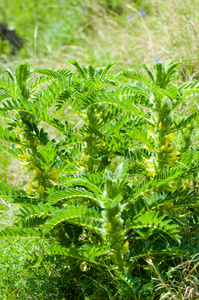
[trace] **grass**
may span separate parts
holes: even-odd
[[[117,62],[113,67],[114,71],[119,71],[123,68],[133,68],[139,70],[141,64],[146,63],[149,67],[158,58],[164,61],[171,59],[184,62],[176,81],[180,82],[199,79],[199,65],[198,61],[199,39],[198,32],[199,28],[198,1],[188,0],[177,1],[173,0],[166,1],[160,0],[143,1],[97,0],[86,0],[82,2],[77,0],[61,1],[43,0],[37,1],[1,0],[0,5],[0,19],[9,26],[14,26],[15,30],[24,40],[24,46],[14,57],[7,43],[1,43],[0,54],[1,59],[0,66],[0,75],[3,68],[15,69],[19,62],[26,61],[32,62],[32,67],[71,68],[67,61],[75,59],[80,63],[102,66],[110,62]],[[28,265],[28,260],[34,256],[38,258],[42,253],[42,245],[20,242],[16,241],[13,246],[7,241],[1,241],[0,246],[1,255],[0,264],[0,299],[56,299],[63,299],[53,281],[59,286],[64,286],[60,279],[60,274],[65,274],[58,263],[47,261],[45,266],[39,266],[36,261],[34,266]],[[0,175],[1,182],[10,183],[15,187],[19,174],[22,175],[16,160],[10,160],[9,155],[1,150]],[[1,214],[1,228],[14,222],[13,217],[13,208],[2,202],[0,206]],[[181,106],[182,112],[188,115],[187,110],[194,112],[198,107],[197,98],[194,102],[186,103],[185,107]],[[103,298],[103,288],[107,284],[99,280],[97,285],[93,280],[95,288],[99,290],[101,284],[101,293]],[[78,299],[91,299],[86,297],[86,292],[77,294]],[[172,287],[172,277],[175,286],[179,285],[171,275],[168,285]],[[181,299],[192,299],[190,289],[187,298]],[[105,292],[106,296],[111,294],[111,289]],[[197,286],[197,277],[192,279]],[[123,299],[116,296],[108,299]],[[21,186],[26,179],[22,177]],[[51,294],[47,293],[51,287]],[[81,285],[77,288],[81,291]],[[182,289],[182,280],[180,289]]]
[[[198,58],[198,38],[197,34],[198,28],[197,1],[175,1],[171,0],[167,2],[154,0],[150,1],[127,1],[123,3],[120,1],[110,1],[100,0],[96,2],[89,0],[83,2],[77,1],[57,1],[56,4],[52,1],[27,1],[21,2],[14,0],[10,1],[8,6],[6,1],[2,0],[0,6],[2,15],[1,19],[9,25],[14,25],[18,34],[25,39],[25,44],[17,57],[13,58],[6,55],[2,55],[2,67],[14,67],[18,61],[24,60],[28,60],[33,63],[33,67],[38,66],[50,65],[56,68],[65,67],[67,60],[76,59],[81,63],[99,65],[105,65],[107,62],[114,61],[118,62],[115,67],[118,71],[123,67],[134,68],[138,69],[143,62],[151,66],[156,57],[160,57],[163,62],[168,59],[181,60],[184,62],[181,77],[186,79],[190,76],[197,76]],[[145,17],[141,12],[147,13]],[[29,26],[24,26],[25,22]]]

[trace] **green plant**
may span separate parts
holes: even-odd
[[[0,83],[1,117],[7,121],[7,127],[0,129],[0,138],[7,143],[0,146],[22,162],[22,167],[29,177],[29,184],[24,188],[12,187],[5,183],[0,186],[1,197],[7,201],[18,203],[20,211],[13,226],[6,228],[0,232],[1,238],[22,238],[44,240],[48,245],[45,249],[45,254],[41,262],[50,257],[66,257],[64,264],[68,266],[67,277],[75,267],[80,271],[91,267],[112,272],[129,292],[134,291],[134,299],[145,296],[152,297],[154,287],[148,283],[151,273],[146,270],[146,259],[152,259],[166,269],[171,259],[178,260],[179,256],[186,257],[197,251],[198,242],[197,238],[198,206],[196,194],[198,149],[197,144],[198,111],[184,119],[173,112],[185,98],[199,94],[198,81],[179,86],[170,84],[180,63],[169,62],[165,65],[158,62],[154,65],[154,73],[144,64],[148,77],[134,70],[123,70],[118,74],[106,75],[113,64],[109,64],[104,68],[98,68],[81,66],[75,61],[70,62],[76,67],[76,73],[66,69],[55,70],[44,68],[37,68],[31,71],[29,63],[19,64],[14,74],[7,68],[7,79],[3,76]],[[69,105],[77,115],[78,123],[73,127],[68,116],[62,121],[50,115],[50,111],[59,110]],[[193,242],[188,250],[183,242],[184,236],[183,229],[196,230],[192,234]],[[55,128],[63,137],[59,140],[51,137],[44,128],[44,122]],[[139,290],[134,290],[134,281],[143,274],[143,280],[138,281]],[[34,80],[31,76],[34,72],[42,75]],[[89,290],[89,297],[97,293]],[[139,272],[135,275],[137,266],[139,264]],[[129,77],[133,84],[126,82]],[[12,143],[11,147],[6,146],[8,142]],[[189,185],[192,179],[194,186]],[[113,291],[118,288],[114,285]]]

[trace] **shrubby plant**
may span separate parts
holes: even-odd
[[[43,240],[45,249],[43,257],[39,261],[44,264],[51,259],[59,260],[61,269],[60,273],[69,287],[63,291],[63,281],[60,285],[62,296],[70,299],[75,291],[77,299],[114,299],[141,299],[145,296],[152,300],[159,296],[151,279],[156,272],[151,263],[158,269],[162,277],[166,278],[165,271],[196,254],[198,250],[198,198],[197,193],[198,153],[197,138],[198,111],[186,117],[181,116],[177,110],[188,97],[195,97],[199,94],[198,81],[188,83],[178,86],[174,83],[180,63],[170,61],[165,64],[156,61],[152,70],[142,64],[146,74],[132,70],[123,70],[117,74],[107,75],[112,63],[103,68],[95,68],[91,66],[81,66],[75,61],[70,62],[75,68],[75,73],[68,69],[55,70],[46,68],[37,68],[31,71],[28,63],[19,64],[14,74],[6,68],[7,77],[3,76],[0,83],[1,116],[8,124],[0,129],[1,147],[21,162],[21,172],[25,172],[28,177],[27,185],[22,189],[1,183],[0,189],[2,198],[6,201],[17,204],[20,211],[13,225],[0,232],[1,239],[12,239]],[[63,110],[67,105],[71,107],[78,119],[75,127],[70,120],[70,115],[65,115],[59,120],[53,116],[56,110]],[[51,126],[62,135],[61,139],[51,137]],[[48,133],[44,126],[45,122],[49,126]],[[92,283],[92,288],[88,288],[88,282]],[[35,74],[40,74],[33,80]]]

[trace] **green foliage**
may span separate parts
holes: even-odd
[[[153,71],[143,64],[146,74],[132,70],[124,70],[117,74],[107,75],[113,63],[103,68],[95,68],[91,66],[81,66],[77,61],[70,61],[76,71],[64,69],[55,70],[46,68],[30,70],[30,64],[24,63],[18,66],[14,74],[7,70],[7,77],[2,77],[0,85],[0,93],[2,108],[1,118],[9,121],[0,131],[1,147],[20,161],[29,181],[24,189],[14,188],[6,184],[0,184],[1,198],[10,203],[15,203],[19,209],[14,224],[0,231],[1,239],[30,240],[37,240],[44,244],[44,256],[36,260],[38,266],[44,266],[49,259],[58,259],[62,268],[61,276],[66,276],[68,283],[76,270],[76,279],[89,268],[88,279],[92,282],[92,268],[95,278],[100,276],[100,284],[105,288],[105,279],[115,278],[106,291],[106,299],[118,292],[118,299],[130,299],[133,290],[134,300],[144,296],[154,297],[153,290],[154,285],[146,285],[152,273],[152,269],[146,267],[147,261],[154,261],[158,268],[168,270],[170,265],[189,258],[198,251],[198,214],[199,210],[197,191],[198,152],[197,139],[198,111],[185,118],[177,114],[176,107],[188,97],[198,94],[198,81],[180,86],[171,83],[180,64],[170,61],[165,64],[159,63],[154,64]],[[56,108],[58,111],[64,107],[71,107],[79,121],[74,127],[67,114],[64,120],[59,120],[52,115]],[[87,291],[84,285],[83,299],[102,296],[95,289]],[[61,134],[61,138],[52,137],[50,130],[45,129],[45,122]],[[188,248],[185,242],[185,228],[189,229],[193,242]],[[135,283],[142,275],[145,279],[138,282],[139,290],[135,290]],[[61,295],[69,299],[71,291],[67,291]],[[71,284],[71,288],[80,296],[78,289]],[[39,78],[33,80],[32,74],[40,74]],[[64,269],[67,264],[67,276]],[[125,290],[128,297],[124,298]]]

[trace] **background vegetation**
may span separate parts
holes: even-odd
[[[23,59],[27,59],[35,65],[45,64],[47,58],[47,63],[51,62],[52,67],[64,67],[68,59],[77,59],[81,63],[106,65],[107,62],[116,61],[117,63],[115,67],[119,70],[123,67],[127,67],[140,68],[140,63],[145,63],[150,66],[158,56],[163,62],[171,58],[177,61],[183,61],[183,76],[197,76],[198,46],[198,17],[197,12],[198,2],[189,0],[179,1],[172,0],[167,2],[154,0],[150,1],[123,1],[108,1],[102,0],[94,2],[89,0],[85,1],[25,1],[11,0],[8,5],[6,1],[2,0],[0,5],[1,11],[1,20],[9,26],[14,27],[16,31],[24,40],[24,46],[17,57],[11,58],[7,53],[1,56],[1,62],[4,66],[12,66]],[[2,46],[3,50],[9,52],[8,47]]]
[[[149,1],[121,1],[117,0],[79,1],[57,1],[45,0],[37,1],[1,0],[0,5],[1,22],[15,28],[16,32],[22,39],[24,43],[22,48],[13,56],[10,44],[6,41],[0,41],[1,75],[5,67],[13,71],[20,62],[27,61],[32,64],[32,68],[40,67],[75,69],[67,62],[76,59],[79,63],[87,65],[91,64],[97,67],[105,66],[110,62],[116,62],[111,71],[117,73],[124,69],[134,69],[140,71],[142,62],[146,64],[151,68],[156,61],[165,62],[169,59],[183,62],[173,79],[177,86],[189,81],[199,80],[198,61],[199,40],[198,35],[199,20],[198,11],[199,2],[191,0],[177,1],[172,0],[166,1],[153,0]],[[170,262],[163,263],[161,259],[156,257],[156,261],[139,260],[134,267],[134,277],[130,276],[122,277],[117,274],[113,277],[111,268],[104,269],[98,266],[83,265],[70,261],[71,270],[67,270],[64,256],[50,256],[47,252],[48,240],[37,242],[15,239],[1,240],[0,247],[1,254],[0,263],[0,298],[5,299],[105,299],[161,299],[199,299],[198,292],[199,287],[197,270],[198,262],[197,250],[198,244],[198,210],[190,218],[184,226],[182,235],[186,244],[192,248],[187,250],[187,256],[172,257]],[[13,188],[18,187],[24,188],[27,183],[27,175],[21,171],[19,162],[2,149],[0,166],[1,172],[1,182],[10,184]],[[1,230],[13,224],[15,216],[19,209],[18,205],[1,199]],[[186,117],[198,111],[198,101],[197,96],[188,98],[179,107],[180,113],[175,112],[175,118],[179,123],[182,114]],[[56,111],[52,108],[53,115],[59,119],[64,120],[66,114],[70,116],[71,124],[75,126],[80,121],[74,110],[69,106]],[[50,128],[51,137],[61,138],[55,129]],[[194,193],[191,199],[197,203],[197,197]],[[194,145],[197,151],[197,137]],[[2,119],[2,127],[7,123]],[[193,134],[197,135],[197,126]],[[146,248],[149,243],[146,237]],[[197,176],[193,184],[197,184]],[[46,257],[45,263],[41,258]],[[44,126],[48,132],[49,127]],[[192,228],[191,221],[195,224]]]

